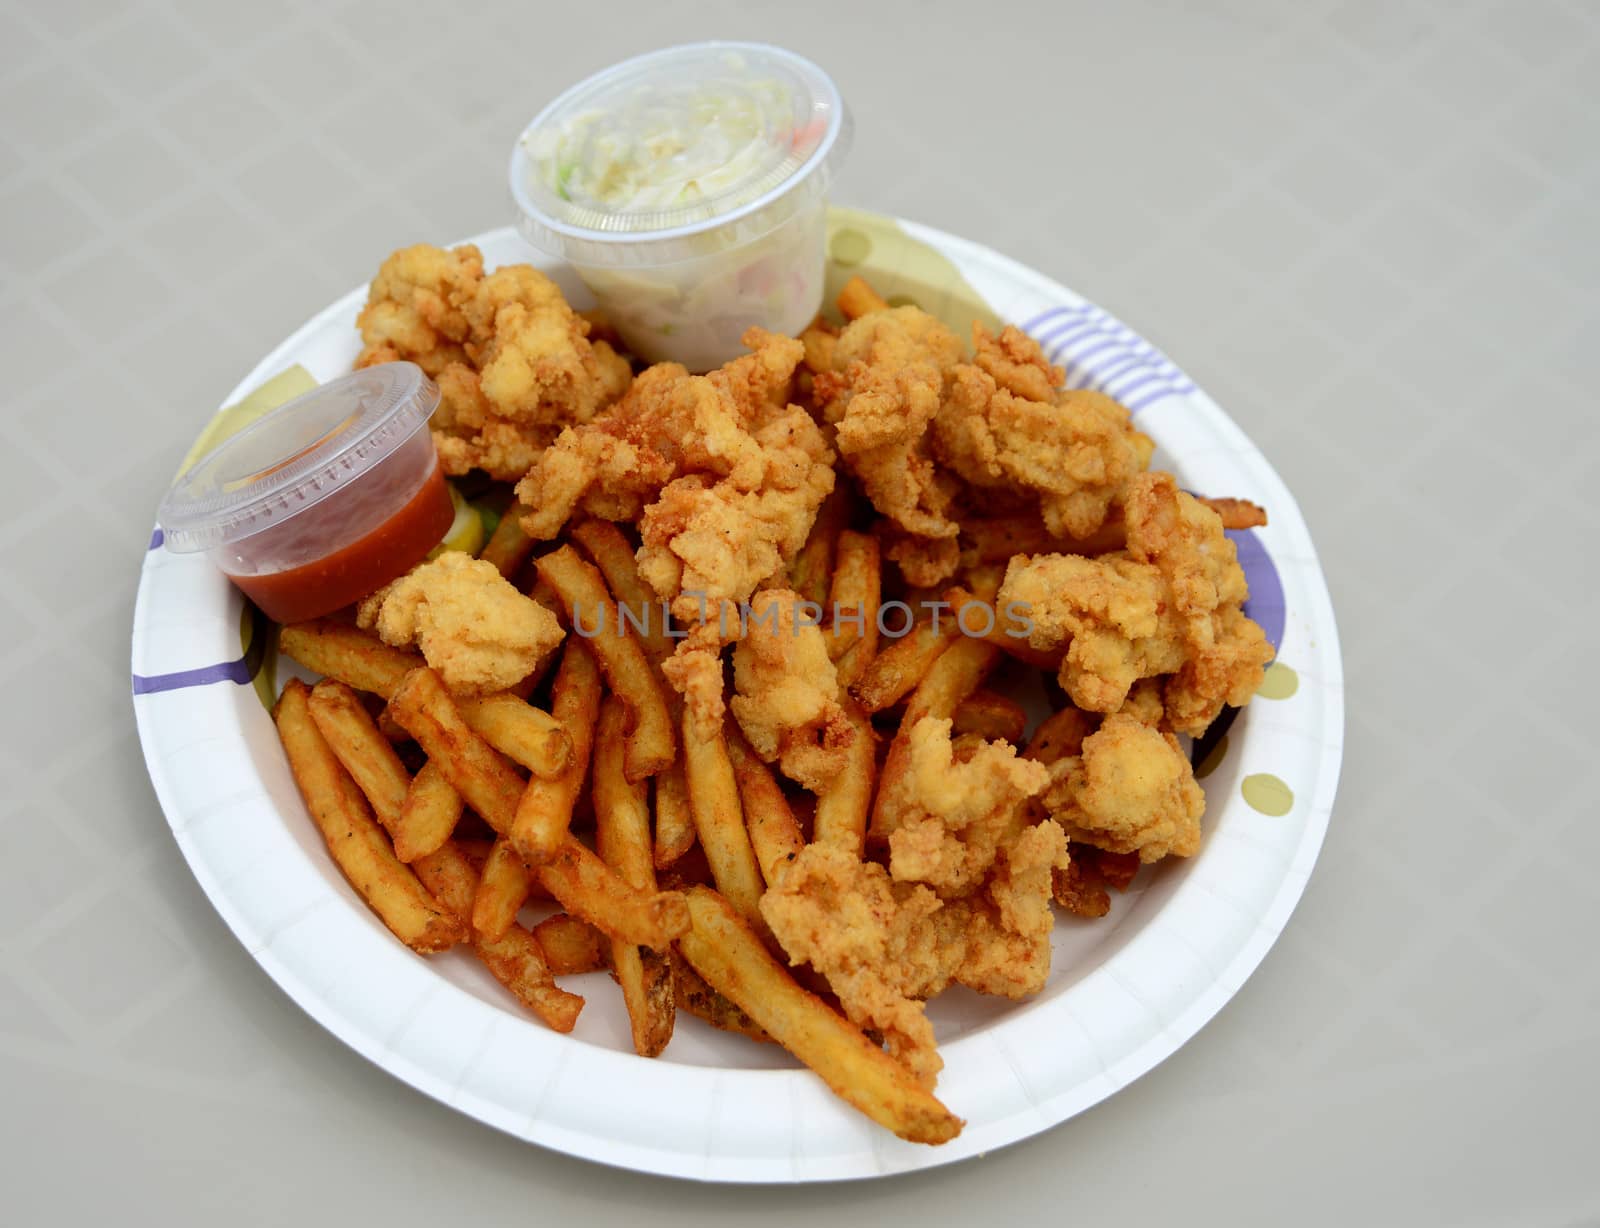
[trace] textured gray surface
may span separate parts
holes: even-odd
[[[462,1213],[600,1222],[791,1222],[857,1214],[941,1222],[1006,1211],[1085,1221],[1592,1223],[1600,1217],[1592,1144],[1600,990],[1594,959],[1597,766],[1588,729],[1597,445],[1588,338],[1600,316],[1594,201],[1600,185],[1600,16],[1591,3],[902,4],[477,6],[469,17],[377,4],[225,5],[0,3],[0,347],[10,385],[0,423],[8,485],[0,568],[0,1109],[8,1221],[80,1223],[138,1205],[172,1223],[427,1222]],[[156,499],[200,420],[267,348],[403,243],[465,235],[505,221],[503,160],[521,121],[563,84],[626,53],[709,35],[770,38],[817,57],[835,73],[858,115],[858,141],[837,196],[984,241],[1095,298],[1166,348],[1249,430],[1296,492],[1319,543],[1345,640],[1349,722],[1343,785],[1322,862],[1288,931],[1234,1003],[1178,1055],[1106,1104],[1030,1142],[955,1168],[867,1185],[764,1191],[700,1188],[600,1170],[505,1139],[428,1101],[350,1054],[276,991],[212,913],[175,851],[144,776],[126,692],[133,585]]]

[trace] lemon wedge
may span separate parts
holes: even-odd
[[[475,556],[480,552],[487,538],[480,510],[466,501],[453,484],[447,484],[455,514],[451,525],[444,538],[426,557],[430,560],[447,551],[459,551]]]

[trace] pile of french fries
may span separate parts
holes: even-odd
[[[288,682],[274,715],[295,779],[340,871],[386,926],[419,955],[465,946],[539,1020],[562,1033],[573,1029],[585,999],[557,985],[556,977],[608,969],[620,987],[637,1053],[653,1058],[667,1047],[680,1009],[717,1027],[783,1046],[822,1077],[839,1096],[905,1139],[936,1144],[955,1136],[963,1124],[877,1043],[786,967],[758,908],[761,895],[806,843],[806,832],[779,780],[730,722],[708,728],[689,713],[659,671],[675,644],[658,616],[644,629],[616,617],[618,603],[659,614],[659,601],[638,576],[632,544],[615,524],[589,520],[571,528],[568,542],[532,561],[533,544],[507,514],[482,554],[570,625],[577,609],[589,627],[605,609],[604,630],[588,638],[569,633],[558,653],[545,709],[528,700],[546,680],[536,673],[511,692],[468,698],[452,695],[421,658],[336,619],[283,626],[279,649],[322,680]],[[888,706],[912,691],[935,654],[916,636],[874,656],[881,570],[876,538],[844,529],[844,505],[834,500],[796,568],[813,591],[868,614],[859,633],[829,635],[842,676],[871,683],[873,706]],[[877,770],[869,710],[851,702],[853,761],[817,799],[812,837],[863,849]],[[967,728],[1020,721],[1011,701],[979,694],[966,707]],[[518,920],[530,901],[557,910],[531,927]]]

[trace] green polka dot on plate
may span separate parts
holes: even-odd
[[[1262,683],[1257,687],[1256,694],[1263,698],[1273,700],[1284,700],[1290,698],[1297,692],[1299,684],[1298,676],[1292,668],[1280,662],[1275,662],[1267,668]]]
[[[1269,773],[1257,773],[1246,777],[1241,784],[1241,792],[1247,804],[1260,813],[1273,817],[1279,817],[1288,813],[1293,806],[1294,798],[1292,790],[1281,778]]]
[[[837,231],[831,239],[829,249],[831,258],[840,265],[853,266],[861,263],[871,254],[872,246],[870,238],[860,230],[845,228]]]

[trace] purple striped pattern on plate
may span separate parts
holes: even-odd
[[[1067,387],[1099,391],[1121,402],[1134,414],[1167,397],[1189,395],[1196,387],[1168,357],[1110,314],[1092,304],[1084,303],[1074,306],[1056,307],[1037,314],[1020,326],[1038,342],[1050,362],[1064,367]]]

